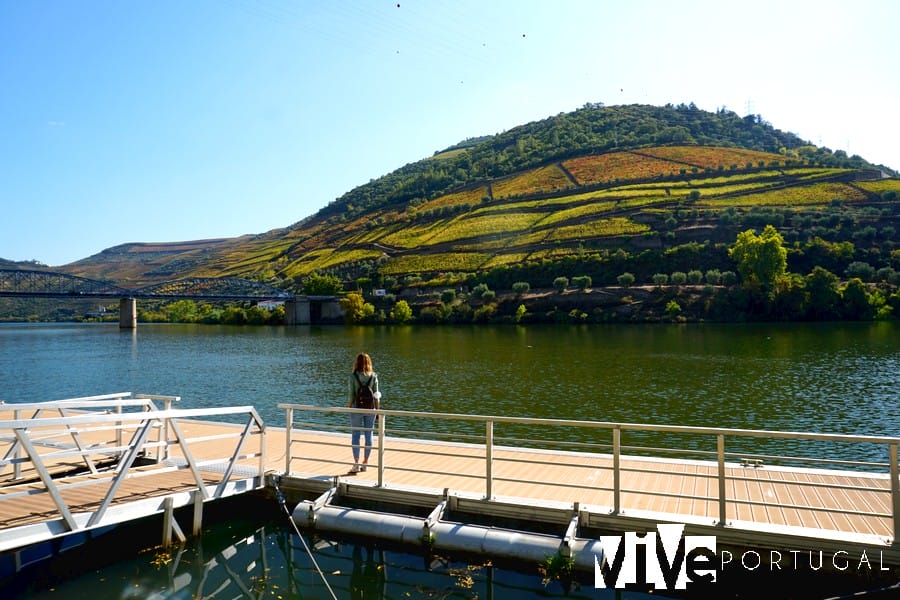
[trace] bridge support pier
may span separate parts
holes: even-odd
[[[120,322],[119,325],[120,329],[136,329],[137,323],[136,298],[121,298],[119,305]]]
[[[287,300],[284,305],[285,311],[285,325],[297,325],[310,324],[311,320],[310,309],[310,301],[306,298],[298,298],[300,299]]]
[[[336,296],[303,296],[285,301],[285,325],[301,325],[342,322],[344,315]]]

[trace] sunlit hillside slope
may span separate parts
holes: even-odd
[[[142,284],[189,276],[243,276],[299,290],[306,275],[332,273],[351,285],[362,276],[377,281],[447,279],[448,274],[473,274],[592,259],[610,264],[608,272],[595,273],[595,283],[610,283],[617,277],[623,257],[645,256],[648,263],[677,252],[695,253],[694,268],[724,268],[724,249],[742,230],[773,224],[791,244],[851,242],[868,256],[891,257],[896,237],[900,184],[890,169],[806,143],[792,134],[775,130],[756,116],[742,118],[730,112],[707,113],[692,106],[666,107],[589,105],[581,110],[526,125],[492,137],[469,140],[351,191],[312,216],[283,229],[240,238],[169,244],[125,244],[65,267],[81,276]],[[644,278],[658,267],[647,263]]]

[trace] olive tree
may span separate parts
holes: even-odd
[[[577,286],[579,290],[583,291],[591,287],[592,283],[592,278],[586,275],[584,276],[578,276],[572,278],[572,283]]]
[[[616,278],[620,286],[626,287],[630,286],[634,284],[635,278],[633,274],[628,272],[624,272]]]

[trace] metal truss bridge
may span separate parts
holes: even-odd
[[[0,269],[0,297],[90,298],[169,299],[237,300],[294,300],[294,295],[284,290],[261,283],[232,277],[212,278],[191,278],[169,281],[133,289],[127,289],[108,282],[100,281],[57,272],[32,270],[14,270]]]

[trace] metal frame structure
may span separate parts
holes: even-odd
[[[8,529],[0,543],[0,551],[22,546],[30,539],[39,540],[82,532],[154,513],[165,513],[179,537],[183,537],[171,518],[173,508],[194,502],[196,506],[204,501],[264,487],[265,459],[265,424],[252,406],[182,410],[167,408],[178,397],[113,395],[25,405],[6,405],[18,413],[35,411],[29,417],[0,421],[0,441],[10,444],[0,464],[0,471],[13,467],[13,480],[0,488],[0,512],[5,503],[45,493],[52,498],[57,516],[41,523]],[[189,470],[196,487],[193,493],[178,492],[112,508],[118,492],[127,481],[181,470]],[[181,424],[198,418],[246,418],[244,424],[227,433],[194,437],[185,437]],[[74,512],[62,493],[78,488],[81,493],[87,488],[99,489],[99,505],[86,512]],[[82,472],[91,473],[87,478],[74,474],[55,478],[51,472],[53,466],[72,459],[85,464]],[[231,439],[234,445],[224,454],[210,455],[203,443]],[[38,487],[16,484],[25,467],[31,468],[42,485]],[[104,471],[97,469],[98,458],[114,459],[114,466]],[[216,483],[208,484],[200,472],[221,474]],[[244,450],[251,436],[258,436],[258,449]],[[166,405],[166,409],[158,410],[153,403],[161,399]],[[48,412],[60,413],[58,417],[41,417]],[[141,408],[140,412],[122,412],[133,407]],[[156,459],[146,463],[155,450]],[[123,435],[130,435],[130,439],[123,444]]]
[[[29,403],[19,403],[8,405],[13,414],[13,420],[30,419],[40,419],[45,412],[54,412],[64,418],[75,415],[99,411],[103,414],[115,413],[120,415],[124,409],[137,408],[143,411],[152,411],[159,410],[155,402],[162,402],[165,410],[169,410],[172,404],[179,401],[181,397],[154,395],[133,395],[130,391],[112,394],[75,398],[57,401]],[[97,474],[97,469],[91,457],[91,453],[87,451],[78,429],[68,425],[65,433],[58,431],[30,439],[34,444],[58,447],[66,442],[54,441],[59,437],[71,437],[91,473]],[[23,461],[20,460],[23,448],[20,441],[16,440],[3,457],[0,467],[0,476],[11,465],[14,471],[13,481],[20,479]],[[157,445],[157,460],[168,458],[168,445]],[[115,444],[122,447],[123,431],[120,426],[115,429]],[[164,437],[168,437],[168,432],[163,432]]]
[[[127,297],[130,292],[110,282],[93,280],[68,274],[47,271],[0,269],[0,296],[27,296],[63,298],[88,296],[113,297]]]
[[[258,282],[234,277],[206,278],[193,278],[166,281],[131,290],[123,288],[107,281],[99,281],[63,273],[47,271],[0,269],[0,297],[97,298],[183,299],[234,300],[268,299],[285,300],[294,299],[294,295],[284,290]]]

